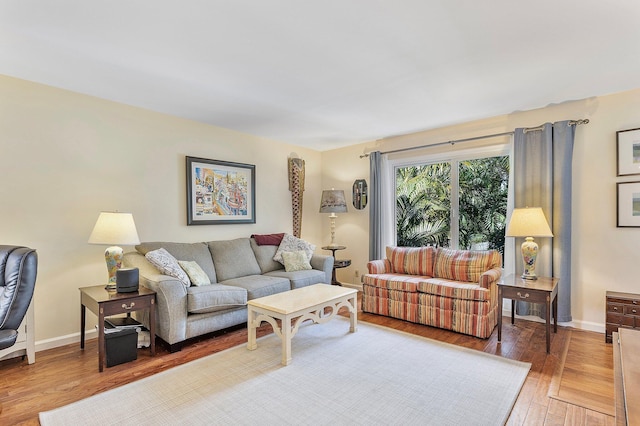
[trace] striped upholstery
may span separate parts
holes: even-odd
[[[392,317],[412,322],[446,329],[483,338],[488,338],[497,324],[497,282],[501,275],[501,257],[496,251],[475,252],[447,249],[387,247],[387,259],[371,261],[368,265],[369,274],[364,274],[362,305],[363,311]],[[429,257],[433,260],[431,272],[435,275],[414,273],[418,271],[425,272]],[[474,278],[474,281],[448,278],[451,276]],[[444,273],[447,277],[437,276],[440,272]],[[412,273],[398,271],[414,271]]]
[[[433,276],[452,280],[463,281],[478,283],[483,272],[500,265],[499,253],[493,250],[483,251],[456,250],[445,248],[437,248],[436,257]]]
[[[386,255],[391,264],[392,272],[403,274],[419,275],[434,276],[433,266],[436,250],[433,246],[415,248],[409,247],[386,247]]]

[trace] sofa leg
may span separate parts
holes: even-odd
[[[177,342],[179,343],[170,344],[168,345],[169,349],[169,352],[172,353],[178,352],[182,350],[183,342]]]

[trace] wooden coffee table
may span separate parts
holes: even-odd
[[[341,307],[347,307],[350,314],[350,332],[354,333],[357,329],[357,290],[324,284],[317,284],[248,301],[248,349],[253,350],[257,349],[256,330],[264,320],[272,325],[274,332],[282,339],[282,365],[288,365],[291,361],[291,341],[297,332],[301,323],[309,319],[316,323],[324,323],[335,317]],[[331,308],[329,313],[325,313],[325,308]],[[280,320],[279,326],[276,320]]]

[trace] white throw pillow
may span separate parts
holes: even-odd
[[[178,263],[177,259],[170,254],[166,249],[162,248],[145,253],[145,258],[157,268],[162,273],[178,279],[185,287],[189,287],[191,283],[188,276]]]
[[[290,252],[282,252],[282,255],[286,272],[291,272],[305,270],[311,270],[312,268],[307,257],[306,251],[301,250]]]
[[[315,245],[309,243],[290,234],[285,234],[277,251],[273,259],[274,260],[284,265],[284,261],[282,257],[282,252],[292,252],[296,251],[301,250],[305,252],[307,256],[307,260],[310,260],[312,256],[315,249]]]
[[[193,261],[183,261],[179,260],[178,263],[180,266],[188,275],[192,285],[197,286],[202,286],[211,284],[209,277],[207,275],[197,262]]]

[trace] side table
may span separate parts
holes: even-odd
[[[140,286],[138,292],[124,293],[118,293],[114,291],[107,291],[104,285],[85,287],[79,289],[81,294],[81,339],[80,343],[81,349],[84,349],[85,343],[86,311],[87,307],[92,312],[98,316],[98,334],[99,372],[103,371],[105,362],[106,354],[104,331],[104,323],[105,317],[125,313],[129,314],[134,311],[145,309],[149,308],[150,336],[150,347],[151,355],[155,356],[155,292],[144,287]]]
[[[346,249],[346,246],[325,246],[321,249],[331,251],[334,258],[334,263],[333,267],[332,274],[331,284],[340,286],[343,284],[337,281],[336,274],[336,269],[344,268],[350,266],[352,260],[346,259],[340,260],[336,259],[335,252],[339,250],[343,250]]]
[[[515,312],[515,300],[533,303],[543,303],[546,307],[546,352],[550,354],[550,316],[551,310],[553,310],[554,324],[554,333],[557,333],[557,308],[558,278],[540,277],[536,280],[528,280],[512,274],[504,278],[503,281],[497,283],[498,287],[498,342],[501,342],[502,322],[502,312],[503,298],[511,299],[512,303],[511,323],[514,324]]]

